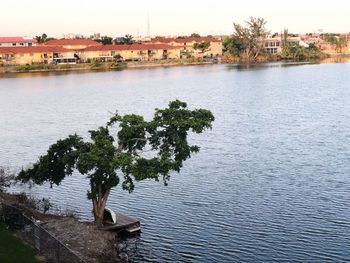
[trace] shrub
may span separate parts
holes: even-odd
[[[0,167],[0,192],[4,192],[6,187],[7,188],[10,187],[13,182],[14,176],[14,175],[9,172],[8,169],[6,169],[2,167]]]

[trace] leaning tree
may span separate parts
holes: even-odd
[[[17,179],[23,182],[33,182],[38,185],[48,181],[51,186],[60,184],[65,177],[72,175],[75,170],[86,176],[90,182],[90,189],[87,197],[92,200],[94,217],[97,225],[102,226],[104,209],[111,189],[121,183],[123,189],[132,192],[134,188],[134,182],[146,179],[163,179],[165,186],[168,182],[172,171],[180,172],[184,161],[192,156],[190,155],[199,151],[199,146],[189,144],[188,139],[189,132],[200,133],[211,127],[214,117],[209,110],[203,109],[189,110],[186,103],[177,100],[169,103],[169,107],[164,109],[156,109],[153,119],[147,122],[142,116],[132,114],[122,116],[116,113],[105,126],[89,132],[91,139],[87,141],[75,134],[58,141],[49,147],[46,155],[41,156],[37,162],[30,168],[19,173]]]

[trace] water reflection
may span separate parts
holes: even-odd
[[[130,113],[142,114],[151,119],[154,108],[162,108],[171,100],[177,98],[188,102],[191,107],[202,107],[212,110],[216,118],[213,129],[202,136],[191,136],[190,141],[201,146],[201,152],[190,159],[180,174],[174,174],[168,187],[153,181],[138,182],[134,193],[129,194],[116,187],[111,194],[108,205],[115,211],[141,219],[142,235],[124,248],[135,253],[135,262],[346,262],[350,260],[350,164],[350,124],[348,120],[350,113],[350,85],[349,64],[332,64],[328,65],[312,64],[270,63],[242,70],[226,65],[219,65],[131,70],[95,73],[50,75],[42,78],[0,78],[0,143],[0,163],[17,169],[33,162],[54,142],[75,132],[86,137],[87,131],[103,124],[117,108],[121,114]],[[75,174],[65,180],[61,186],[51,189],[46,185],[26,190],[37,197],[48,197],[60,207],[77,211],[83,220],[92,220],[91,203],[86,197],[88,182],[84,176]]]
[[[228,70],[246,71],[259,70],[264,70],[270,68],[278,68],[300,66],[318,64],[343,63],[350,63],[350,57],[340,57],[333,57],[325,59],[313,61],[298,62],[277,62],[255,63],[246,63],[228,64],[224,64]],[[107,70],[103,69],[97,70],[87,70],[89,69],[75,70],[38,72],[28,72],[10,73],[6,73],[0,72],[0,78],[27,78],[38,77],[45,76],[43,77],[58,76],[62,76],[74,74],[80,74],[105,72],[132,71],[151,71],[159,69],[168,69],[172,67],[160,67],[158,68],[141,68],[119,69]],[[216,65],[202,65],[201,67],[211,67]],[[186,67],[191,67],[190,65]]]

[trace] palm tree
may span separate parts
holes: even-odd
[[[126,34],[124,38],[124,44],[129,45],[133,44],[135,41],[133,40],[133,36],[129,34]]]
[[[38,43],[43,43],[47,41],[47,34],[44,33],[40,36],[36,36],[35,39],[36,39]]]

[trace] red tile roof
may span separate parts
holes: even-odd
[[[67,45],[74,46],[83,46],[81,45],[88,46],[98,46],[102,45],[101,43],[94,41],[90,39],[61,39],[59,40],[50,40],[44,43],[43,44],[43,45],[48,46],[69,46]]]
[[[37,43],[37,40],[33,38],[25,37],[0,37],[0,43]]]
[[[162,44],[134,44],[130,45],[111,45],[95,46],[91,46],[84,49],[84,51],[122,51],[133,50],[131,51],[140,50],[164,50],[177,49],[178,47]]]
[[[174,42],[179,43],[196,42],[222,42],[222,40],[217,38],[205,37],[199,37],[195,38],[155,38],[151,40],[151,42],[156,43],[156,42],[167,43]]]
[[[29,47],[0,47],[0,54],[15,54],[34,53],[48,53],[52,52],[55,53],[59,53],[72,52],[71,50],[65,49],[61,47],[57,46],[33,46]]]

